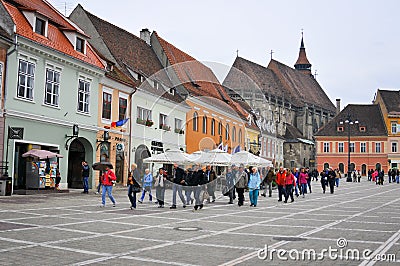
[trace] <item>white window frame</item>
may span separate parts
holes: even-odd
[[[183,120],[178,118],[175,118],[175,130],[183,130],[182,125]]]
[[[343,142],[339,142],[338,145],[338,152],[340,153],[344,153],[344,143]]]
[[[35,77],[36,63],[32,62],[32,61],[20,58],[18,61],[18,76],[17,87],[16,96],[17,98],[33,102],[34,98]],[[22,72],[20,70],[21,63],[26,63],[26,67],[27,71],[29,69],[29,65],[33,65],[33,74],[30,74]],[[19,91],[21,76],[22,74],[25,78],[25,84],[21,84],[25,86],[24,92],[24,96],[19,96]],[[27,90],[29,90],[28,86],[27,85],[28,78],[32,78],[32,87],[30,87],[31,93],[31,98],[27,97],[25,97],[27,94]]]
[[[161,130],[162,126],[166,126],[170,125],[168,123],[168,115],[164,114],[165,113],[160,113],[159,116],[159,127]]]
[[[381,143],[380,142],[376,142],[375,145],[375,153],[381,153]]]
[[[76,51],[86,55],[86,40],[83,38],[79,36],[76,36],[75,39],[74,47]],[[82,40],[83,50],[84,51],[78,51],[77,49],[77,45],[78,39]]]
[[[59,107],[60,99],[61,78],[61,71],[58,69],[54,69],[56,68],[48,66],[46,67],[45,76],[45,82],[44,95],[43,104],[47,106],[55,107]],[[53,78],[55,73],[59,75],[58,82],[57,84],[57,82],[53,80],[49,82],[47,79],[48,75],[47,76],[48,71],[54,72],[53,73]],[[48,96],[47,87],[49,83],[51,86],[51,91],[50,95],[56,96],[56,103],[53,102],[53,97],[50,98],[52,98],[50,103],[48,102],[47,101],[47,94]],[[54,87],[57,86],[58,86],[58,94],[54,93]]]
[[[329,153],[330,151],[330,143],[328,142],[324,142],[323,145],[323,152],[325,153]]]
[[[85,77],[80,76],[78,79],[77,90],[77,112],[81,114],[90,114],[90,94],[91,80]],[[84,98],[82,102],[83,110],[80,110],[79,103],[80,105],[80,101],[79,98],[82,93],[84,97]],[[81,82],[85,85],[88,85],[88,90],[81,90],[80,86]],[[87,104],[87,111],[85,111],[85,107]]]
[[[47,37],[48,35],[48,20],[45,18],[40,16],[36,16],[34,20],[33,31],[34,32],[37,34],[41,35]],[[42,20],[43,22],[44,20],[44,33],[43,35],[40,33],[36,32],[36,24],[38,19]]]
[[[101,104],[101,118],[103,123],[109,123],[112,119],[113,101],[113,90],[109,88],[105,87],[103,87],[102,92],[102,96],[101,94],[102,99]],[[111,95],[110,108],[110,118],[107,118],[103,117],[104,99],[104,93]]]
[[[366,143],[365,142],[361,142],[360,145],[360,153],[366,153]]]
[[[129,100],[128,102],[129,96],[127,94],[119,92],[118,103],[118,120],[120,115],[119,109],[120,111],[120,100],[121,98],[126,100],[126,108],[125,117],[123,118],[127,118],[128,117],[129,107]]]
[[[391,132],[392,134],[396,134],[397,132],[397,123],[396,122],[392,122],[391,125]]]
[[[393,153],[397,153],[398,151],[398,143],[396,142],[392,142],[391,145],[391,152]]]
[[[143,107],[138,106],[137,109],[137,118],[144,120],[149,120],[153,121],[152,118],[152,111]]]
[[[350,142],[349,149],[351,153],[354,153],[355,151],[355,143],[354,142]]]

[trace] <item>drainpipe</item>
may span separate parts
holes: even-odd
[[[135,86],[132,91],[129,95],[130,99],[129,112],[131,119],[130,118],[129,137],[129,146],[128,159],[129,163],[128,168],[129,170],[132,163],[131,160],[132,140],[132,115],[132,111],[133,99],[132,101],[133,93],[134,95],[137,91],[137,89]]]

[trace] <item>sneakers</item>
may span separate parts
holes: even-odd
[[[176,209],[177,208],[176,205],[172,205],[171,207],[170,205],[170,209]]]
[[[96,195],[100,194],[98,193],[100,192],[95,192]]]
[[[114,202],[112,206],[112,207],[116,207],[116,203]]]
[[[264,193],[262,193],[261,196],[266,197],[266,194]]]
[[[139,203],[143,203],[143,201],[139,200],[138,201]]]

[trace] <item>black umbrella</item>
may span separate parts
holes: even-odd
[[[106,170],[105,168],[107,167],[111,169],[113,169],[113,165],[109,162],[97,162],[92,165],[93,170],[105,171]]]

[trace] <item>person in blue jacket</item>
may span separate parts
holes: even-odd
[[[140,203],[142,203],[144,199],[146,192],[149,192],[149,200],[151,203],[152,199],[152,195],[151,190],[153,181],[153,177],[149,169],[145,169],[145,174],[143,178],[143,191],[140,200],[137,201]]]
[[[258,195],[260,187],[261,181],[260,175],[256,166],[251,169],[251,172],[249,178],[248,186],[249,192],[249,196],[251,204],[250,207],[256,207],[257,205]]]

